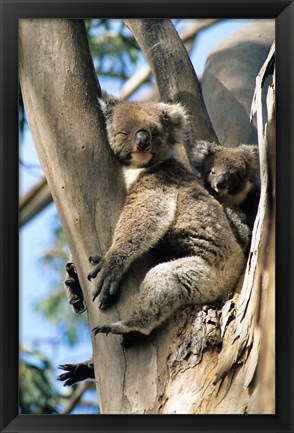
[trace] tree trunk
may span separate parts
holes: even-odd
[[[112,155],[106,143],[103,119],[99,109],[97,97],[100,93],[93,67],[83,22],[78,20],[21,20],[19,32],[20,40],[19,46],[20,78],[22,92],[29,124],[39,156],[67,238],[79,276],[88,310],[89,325],[91,329],[100,322],[106,319],[91,299],[92,286],[86,277],[91,267],[88,262],[88,257],[95,253],[103,255],[111,243],[112,233],[123,205],[124,195],[123,183],[117,161]],[[97,348],[97,339],[93,337],[93,347],[97,384],[99,391],[100,403],[105,412],[122,412],[122,401],[114,402],[113,395],[122,396],[123,370],[125,364],[123,352],[116,340],[102,337]],[[107,313],[107,320],[114,321],[118,319],[120,313],[114,308]]]
[[[83,23],[78,20],[20,20],[19,66],[21,87],[28,119],[38,153],[70,247],[79,276],[87,306],[90,329],[101,323],[114,322],[126,317],[140,282],[151,263],[149,258],[137,262],[130,270],[122,288],[122,294],[117,304],[105,312],[101,312],[91,298],[93,283],[89,283],[86,277],[89,270],[88,256],[95,253],[103,255],[110,245],[113,230],[123,205],[125,193],[120,170],[106,143],[104,124],[96,98],[100,91],[94,72]],[[120,337],[113,335],[106,336],[101,334],[92,338],[96,379],[101,413],[244,413],[249,404],[250,398],[248,387],[252,378],[249,373],[244,389],[244,372],[247,366],[245,360],[242,368],[233,363],[221,369],[217,345],[221,340],[221,335],[233,321],[232,303],[225,305],[228,322],[219,326],[220,311],[209,307],[187,308],[177,312],[167,323],[147,339],[128,349],[123,349],[119,343]],[[198,83],[186,56],[182,54],[173,59],[173,63],[181,62],[181,67],[176,67],[178,90],[173,94],[173,87],[167,89],[163,99],[171,101],[177,99],[184,85],[190,88],[188,110],[193,105],[191,96],[198,93]],[[177,36],[168,21],[164,20],[165,37],[152,19],[153,25],[152,39],[159,41],[161,37],[169,46],[169,50],[161,49],[161,60],[167,65],[171,55],[171,47],[180,48]],[[146,20],[131,20],[127,23],[131,28],[140,27],[146,30]],[[162,94],[164,88],[163,75],[157,74],[158,86]],[[208,122],[204,121],[206,134],[215,135]],[[151,42],[135,34],[140,45]],[[250,373],[256,369],[256,355],[250,366]],[[258,354],[258,348],[250,347],[251,354]],[[150,53],[149,62],[154,63],[154,54]],[[244,357],[244,351],[236,354]],[[200,104],[199,111],[205,106]]]

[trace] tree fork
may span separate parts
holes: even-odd
[[[125,19],[125,23],[132,32],[140,48],[144,54],[155,77],[162,102],[181,102],[185,107],[189,115],[189,119],[191,128],[192,141],[200,139],[218,143],[218,139],[215,133],[204,103],[200,86],[194,69],[187,52],[181,40],[172,23],[169,19]]]

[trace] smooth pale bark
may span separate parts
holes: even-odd
[[[123,86],[120,91],[120,96],[122,99],[126,99],[132,95],[140,86],[146,82],[149,77],[151,73],[151,69],[149,64],[142,66],[135,74],[129,78]],[[179,33],[180,38],[185,44],[192,44],[197,36],[198,33],[222,20],[219,19],[206,19],[208,20],[199,19],[192,22]],[[172,94],[177,87],[171,86],[168,93]],[[129,23],[131,28],[133,24],[133,20],[125,20],[127,25]],[[170,32],[171,30],[173,36],[175,34],[173,27],[170,27]],[[178,50],[184,51],[183,50],[180,43],[179,45]],[[190,108],[194,112],[194,104]],[[210,128],[207,134],[211,134]],[[195,92],[194,87],[191,92]],[[190,62],[187,60],[187,66]],[[142,42],[144,42],[144,38],[142,38]],[[189,67],[187,72],[190,72]],[[169,43],[168,37],[167,39],[168,43]],[[159,82],[161,81],[159,76]],[[198,93],[199,91],[199,85],[198,87]]]

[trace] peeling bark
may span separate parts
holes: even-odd
[[[252,108],[252,115],[257,114],[257,119],[261,173],[261,196],[257,216],[254,226],[250,252],[241,291],[236,293],[232,299],[224,307],[222,312],[223,320],[227,322],[222,332],[223,334],[222,350],[219,356],[214,383],[217,383],[226,376],[235,380],[241,380],[243,390],[248,392],[246,407],[246,413],[274,413],[275,409],[274,403],[275,389],[274,379],[274,325],[275,321],[274,312],[275,241],[274,243],[275,233],[274,182],[273,164],[268,165],[268,144],[273,150],[275,146],[274,91],[274,75],[273,70],[275,50],[273,44],[267,58],[256,79],[256,88]],[[272,75],[272,83],[267,92],[269,104],[268,116],[269,122],[264,126],[262,113],[263,85],[267,75]],[[264,305],[268,306],[271,318],[270,331],[267,325],[267,314]],[[267,387],[267,403],[263,404],[264,393],[262,388]],[[267,350],[267,356],[262,351],[263,349]],[[229,318],[233,311],[232,321]],[[263,364],[264,370],[259,367]],[[268,182],[271,176],[272,182]],[[266,371],[267,380],[264,376]]]

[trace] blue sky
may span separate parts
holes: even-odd
[[[33,306],[36,301],[43,298],[50,292],[51,288],[47,283],[43,268],[39,266],[40,258],[45,250],[51,244],[53,220],[56,211],[53,203],[23,227],[20,231],[20,341],[30,348],[34,342],[35,347],[47,356],[52,362],[58,375],[57,365],[64,363],[73,363],[88,359],[91,355],[91,345],[89,332],[77,346],[70,348],[62,344],[56,332],[56,328],[35,312]],[[227,35],[242,27],[252,20],[241,20],[226,20],[201,33],[191,54],[192,61],[196,70],[197,75],[201,77],[208,52]],[[20,155],[22,160],[30,164],[39,164],[30,132],[27,130],[24,135],[23,143],[20,147]],[[33,185],[42,174],[41,169],[30,170],[20,167],[20,191],[21,195]],[[121,82],[114,85],[111,80],[111,89],[109,85],[110,81],[105,78],[100,78],[101,88],[107,88],[109,93],[117,94],[120,90]],[[57,381],[56,386],[60,386]]]

